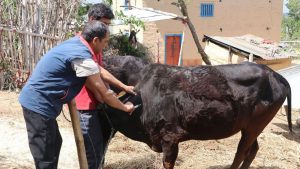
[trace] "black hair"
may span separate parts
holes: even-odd
[[[101,40],[105,38],[106,37],[106,33],[110,32],[109,31],[108,27],[103,23],[101,21],[93,20],[85,24],[85,25],[82,32],[82,36],[87,42],[91,42],[95,37],[97,37]]]
[[[100,20],[102,18],[110,19],[110,20],[114,19],[115,16],[114,15],[110,7],[107,5],[103,3],[99,3],[95,4],[91,7],[90,8],[88,12],[88,18],[93,18],[95,20]]]

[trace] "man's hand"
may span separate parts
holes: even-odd
[[[115,77],[105,69],[103,67],[99,66],[100,71],[100,75],[103,79],[103,80],[111,85],[112,85],[122,90],[123,90],[128,93],[136,95],[137,94],[133,91],[134,87],[135,86],[128,86],[124,84]]]
[[[131,114],[135,109],[134,105],[132,104],[134,103],[128,102],[127,102],[124,104],[127,110],[125,111],[129,113],[130,116]]]
[[[134,86],[129,86],[125,85],[125,87],[123,89],[125,92],[136,95],[136,94],[133,89],[134,89]]]

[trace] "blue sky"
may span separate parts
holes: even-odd
[[[288,0],[284,0],[283,11],[283,13],[288,13],[288,8],[284,5],[286,4]]]
[[[103,1],[101,0],[86,0],[87,2],[94,3],[99,3]]]

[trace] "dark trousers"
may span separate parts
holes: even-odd
[[[108,145],[109,136],[111,131],[111,127],[110,126],[106,121],[106,117],[101,116],[101,113],[97,110],[79,110],[80,123],[84,140],[89,169],[95,169],[102,168],[102,165],[104,161],[105,151]]]
[[[57,169],[58,162],[60,150],[61,149],[62,139],[58,127],[56,119],[52,119],[44,116],[38,113],[32,111],[23,107],[23,113],[26,124],[27,132],[28,133],[29,147],[35,163],[36,169]]]
[[[98,169],[104,151],[103,146],[103,141],[101,125],[100,126],[98,114],[96,110],[89,110],[83,111],[79,110],[80,122],[81,127],[84,140],[84,142],[89,169]]]

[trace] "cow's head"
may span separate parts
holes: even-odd
[[[103,58],[104,67],[112,74],[118,79],[125,84],[135,86],[139,81],[140,77],[140,73],[143,68],[150,63],[149,61],[139,58],[132,56],[110,56],[112,57],[107,57]],[[120,90],[115,88],[111,86],[114,91],[118,93]]]

